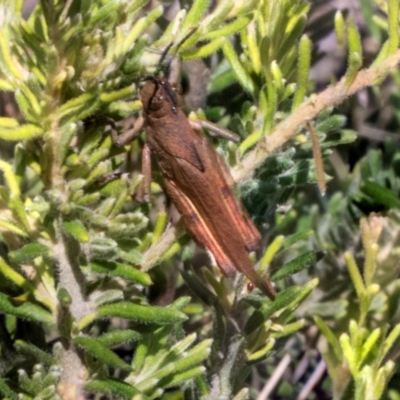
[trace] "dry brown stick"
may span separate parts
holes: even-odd
[[[396,68],[400,61],[400,50],[379,64],[370,67],[370,68],[359,71],[352,83],[346,87],[344,77],[336,84],[329,87],[319,94],[314,96],[312,100],[307,100],[287,118],[276,126],[275,130],[268,136],[257,144],[254,149],[246,155],[238,166],[233,169],[232,174],[235,181],[239,182],[244,180],[252,174],[266,159],[272,152],[294,137],[300,127],[317,116],[322,111],[327,108],[335,106],[342,103],[345,99],[360,90],[378,82]],[[150,247],[143,255],[143,268],[147,270],[157,263],[157,261],[161,256],[173,243],[177,237],[177,229],[170,227],[163,235],[160,240]]]

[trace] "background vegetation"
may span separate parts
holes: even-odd
[[[398,256],[400,168],[399,137],[399,1],[348,2],[348,8],[338,12],[329,3],[294,0],[215,1],[201,0],[161,3],[144,0],[40,1],[29,15],[23,17],[23,1],[1,1],[2,28],[0,34],[1,143],[0,228],[0,394],[7,399],[125,398],[130,399],[399,399],[399,301]],[[110,118],[122,133],[140,114],[139,88],[142,77],[154,73],[162,51],[169,43],[177,43],[195,28],[194,33],[179,47],[170,48],[184,60],[183,81],[191,119],[206,118],[238,133],[243,138],[239,145],[212,139],[232,171],[240,195],[265,238],[257,272],[270,275],[279,293],[273,303],[256,289],[250,292],[243,277],[228,281],[192,243],[180,224],[169,224],[169,210],[161,190],[162,178],[155,170],[150,205],[135,201],[140,185],[140,150],[146,135],[122,149],[112,145]]]

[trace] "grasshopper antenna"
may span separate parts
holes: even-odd
[[[169,79],[171,70],[171,67],[173,60],[181,46],[193,35],[198,28],[196,27],[190,30],[188,34],[183,37],[176,45],[175,54],[170,56],[168,54],[169,50],[173,47],[174,43],[175,42],[172,42],[165,48],[161,54],[159,63],[158,64],[155,75],[162,71],[164,77],[168,79]],[[168,58],[167,64],[163,65],[163,63],[167,58]]]

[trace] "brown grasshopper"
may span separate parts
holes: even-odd
[[[258,275],[249,259],[248,252],[258,249],[261,237],[247,213],[232,193],[233,180],[223,160],[203,134],[197,134],[181,108],[182,100],[180,86],[171,84],[165,76],[161,78],[147,77],[141,92],[141,99],[143,106],[143,115],[136,121],[133,130],[113,138],[118,145],[122,145],[132,140],[143,125],[146,132],[146,143],[143,150],[144,187],[148,186],[150,177],[150,153],[154,154],[162,172],[165,191],[182,216],[186,228],[197,243],[207,248],[214,256],[223,274],[229,277],[235,276],[236,270],[242,273],[271,299],[275,299],[275,291],[270,282]]]

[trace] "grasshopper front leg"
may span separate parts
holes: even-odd
[[[143,179],[137,195],[136,200],[140,202],[150,202],[151,182],[151,154],[150,149],[146,143],[142,150],[142,171]],[[137,138],[144,124],[144,119],[141,115],[135,121],[132,127],[124,132],[118,136],[116,124],[113,120],[109,121],[111,128],[111,133],[113,142],[116,146],[121,147],[126,145],[130,143]]]
[[[116,146],[121,147],[126,145],[130,143],[137,138],[144,124],[144,120],[142,116],[139,116],[135,121],[132,128],[127,130],[120,135],[117,134],[117,128],[115,123],[113,120],[109,120],[110,125],[112,129],[111,130],[112,138],[113,142]]]

